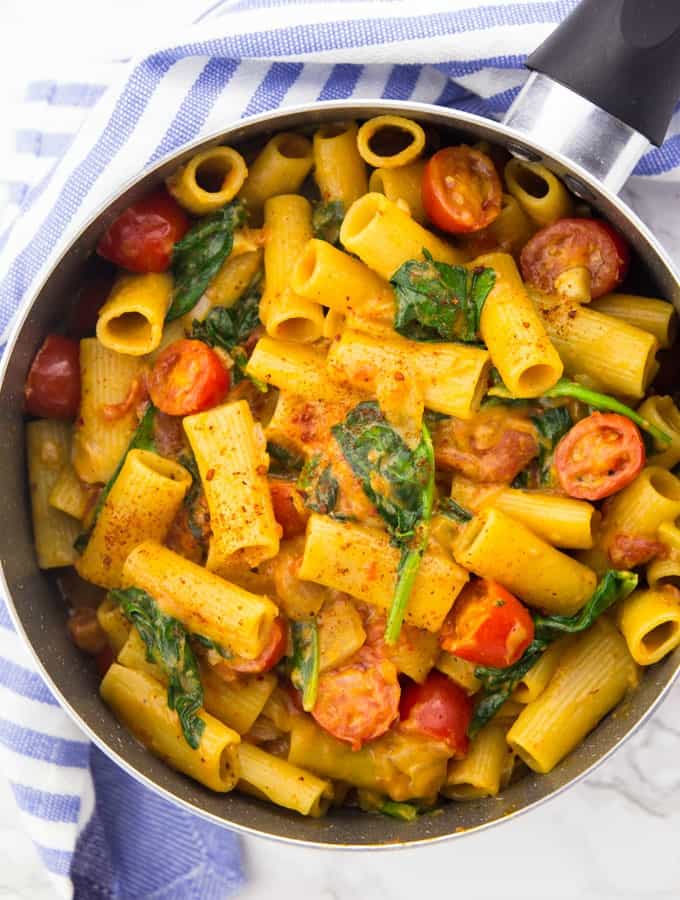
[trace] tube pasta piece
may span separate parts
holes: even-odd
[[[422,127],[414,121],[400,116],[390,115],[381,115],[370,119],[363,123],[359,129],[357,137],[358,152],[366,163],[376,168],[396,168],[412,163],[421,155],[425,145],[425,133]],[[385,145],[385,152],[379,152],[376,145]]]
[[[367,192],[368,188],[366,166],[359,153],[357,145],[357,126],[355,122],[350,122],[321,125],[315,133],[313,138],[314,174],[323,201],[341,200],[346,210],[357,199]]]
[[[471,695],[477,693],[481,688],[481,682],[475,675],[476,664],[463,659],[445,651],[441,651],[439,654],[435,663],[435,667],[446,675],[467,693]]]
[[[123,613],[118,602],[107,595],[97,608],[97,620],[100,626],[107,636],[111,648],[116,656],[124,646],[131,632],[132,626]]]
[[[311,205],[304,197],[292,194],[285,194],[267,199],[264,207],[266,240],[264,254],[265,276],[265,288],[260,304],[260,317],[272,337],[312,343],[321,336],[323,328],[323,310],[320,304],[296,294],[290,285],[293,269],[297,260],[312,237]]]
[[[556,670],[565,651],[573,639],[568,635],[549,645],[529,671],[520,680],[510,698],[519,703],[524,704],[534,701],[539,697],[548,685]]]
[[[92,494],[78,477],[72,464],[69,460],[60,471],[49,494],[49,505],[67,514],[78,521],[83,521],[91,505]]]
[[[263,710],[277,683],[276,678],[273,674],[267,673],[228,682],[221,678],[210,665],[204,663],[201,667],[201,681],[204,693],[204,707],[210,714],[242,735],[249,731]]]
[[[326,602],[318,616],[319,654],[319,673],[341,666],[362,647],[366,639],[366,634],[360,614],[354,605],[349,599],[340,596]]]
[[[345,326],[345,314],[329,308],[324,319],[322,336],[327,340],[331,341],[339,337]]]
[[[214,307],[222,307],[229,308],[235,305],[244,293],[262,267],[263,252],[260,247],[235,256],[231,254],[227,258],[204,294],[195,306],[179,320],[187,334],[191,330],[194,320],[203,321]]]
[[[268,463],[261,426],[255,423],[247,401],[241,400],[184,418],[183,425],[197,462],[210,514],[211,534],[206,565],[209,570],[226,572],[239,566],[250,568],[278,553],[280,529],[275,519],[266,478]]]
[[[425,165],[425,161],[417,161],[408,165],[404,165],[394,168],[381,167],[374,170],[370,176],[368,190],[372,193],[382,193],[391,201],[396,203],[400,200],[405,201],[409,208],[413,219],[420,224],[425,223],[427,219],[422,200],[421,185]]]
[[[251,222],[257,223],[267,199],[282,194],[293,194],[298,191],[313,165],[314,160],[311,142],[303,136],[292,132],[283,132],[272,137],[256,158],[249,170],[248,177],[239,195],[246,203],[251,213]]]
[[[279,552],[275,558],[264,563],[259,568],[260,573],[266,576],[271,576],[278,604],[286,617],[295,621],[313,617],[319,612],[328,597],[328,591],[319,584],[303,580],[299,575],[298,566],[304,549],[304,536],[283,541]]]
[[[664,522],[658,527],[657,538],[665,547],[665,553],[650,562],[646,568],[646,576],[648,585],[652,590],[669,585],[680,588],[680,530],[674,522]]]
[[[671,587],[658,589],[638,590],[627,597],[617,610],[618,625],[625,639],[631,655],[638,665],[647,666],[656,663],[680,645],[680,592]]]
[[[427,249],[435,260],[455,265],[464,261],[465,257],[462,252],[421,226],[397,205],[382,194],[368,193],[355,202],[347,212],[340,231],[340,239],[343,246],[384,279],[389,280],[404,262],[413,259],[423,259],[422,250]]]
[[[390,647],[389,656],[399,672],[407,676],[416,682],[422,684],[433,667],[440,653],[438,635],[419,628],[410,628],[401,630],[399,641],[394,646]]]
[[[629,397],[643,397],[658,370],[656,359],[658,344],[655,336],[624,321],[578,304],[570,303],[553,295],[548,295],[529,289],[547,331],[562,360],[566,374],[586,376],[604,391]]]
[[[216,212],[232,200],[243,187],[248,171],[243,157],[234,148],[223,146],[215,146],[199,152],[169,177],[166,182],[168,190],[183,207],[192,214],[200,216]]]
[[[145,539],[163,541],[191,483],[190,473],[183,466],[149,451],[131,450],[127,455],[123,465],[105,501],[83,554],[75,562],[75,568],[81,577],[102,587],[110,589],[127,586],[123,579],[123,567],[128,554]]]
[[[130,630],[127,638],[117,654],[117,662],[126,668],[145,673],[163,685],[167,685],[167,676],[160,666],[148,659],[146,646],[137,629],[134,625]]]
[[[638,409],[638,413],[671,437],[671,444],[656,444],[656,452],[649,457],[654,466],[672,469],[680,462],[680,412],[670,396],[661,396],[655,395],[645,399]]]
[[[493,720],[482,728],[472,741],[467,755],[461,760],[452,760],[449,764],[446,781],[441,790],[442,795],[460,801],[470,800],[497,795],[501,788],[501,780],[512,752],[508,746],[506,739],[506,726]]]
[[[168,707],[166,688],[146,673],[131,670],[115,663],[108,670],[100,686],[100,694],[122,724],[153,753],[173,767],[217,792],[228,792],[235,786],[239,776],[238,747],[240,740],[238,734],[204,711],[199,714],[206,724],[197,750],[191,748],[184,738],[177,713]]]
[[[358,599],[386,610],[390,608],[400,556],[399,550],[391,545],[388,534],[380,530],[332,519],[314,514],[309,519],[304,553],[298,574],[301,578],[343,591]],[[440,550],[432,546],[424,554],[405,615],[405,622],[434,632],[439,630],[456,597],[468,579],[468,574]]]
[[[453,546],[454,556],[458,563],[479,576],[497,581],[516,594],[527,604],[553,614],[572,615],[582,608],[595,589],[597,578],[591,569],[552,547],[519,522],[496,509],[484,509],[462,529]]]
[[[573,214],[573,200],[562,183],[551,171],[541,164],[512,159],[505,166],[504,177],[508,192],[515,197],[526,213],[541,227],[560,219]]]
[[[354,314],[386,325],[392,331],[395,312],[394,292],[388,283],[360,261],[325,241],[313,239],[307,243],[292,272],[291,286],[297,294],[344,315]]]
[[[153,352],[160,344],[165,316],[171,300],[173,283],[170,275],[164,273],[124,274],[115,283],[106,302],[99,312],[96,331],[97,337],[103,346],[122,354],[142,356]]]
[[[581,741],[636,683],[638,671],[622,636],[605,618],[601,618],[566,650],[554,675],[547,688],[537,699],[526,706],[512,726],[507,736],[508,744],[534,772],[548,773]]]
[[[242,742],[238,749],[240,768],[239,790],[271,801],[279,806],[313,817],[322,816],[328,808],[333,797],[333,790],[331,782],[316,776],[247,742]]]
[[[65,422],[49,420],[37,420],[27,424],[26,431],[28,470],[34,540],[39,567],[43,569],[65,566],[73,563],[77,555],[73,545],[80,530],[79,521],[51,505],[49,499],[62,470],[68,462],[71,444],[71,425]]]
[[[493,253],[481,256],[471,262],[469,267],[491,267],[495,272],[495,283],[485,302],[480,319],[480,334],[489,351],[493,362],[511,393],[518,397],[537,397],[556,384],[563,372],[563,365],[525,288],[515,262],[509,254]]]
[[[469,251],[471,256],[475,256],[481,253],[497,250],[509,253],[518,258],[522,248],[536,231],[536,225],[529,217],[515,198],[511,194],[503,193],[500,213],[492,223],[479,231],[462,238],[464,247]]]
[[[271,629],[278,610],[268,597],[256,595],[222,578],[153,541],[144,541],[129,554],[124,566],[123,579],[125,585],[139,588],[150,594],[163,612],[180,620],[189,632],[199,634],[219,644],[236,655],[254,659],[262,652],[270,636]]]
[[[77,474],[83,481],[105,483],[111,477],[124,453],[137,426],[137,417],[134,409],[111,420],[105,418],[105,407],[109,405],[122,404],[128,395],[133,382],[143,372],[143,362],[137,357],[120,354],[106,347],[94,338],[87,338],[80,341],[81,402],[80,410],[74,431],[72,461]]]
[[[323,351],[317,347],[302,346],[296,343],[275,340],[269,337],[263,337],[258,341],[248,362],[246,369],[247,374],[290,393],[311,401],[318,400],[329,402],[358,402],[358,398],[350,391],[329,381],[326,368],[327,358]]]
[[[611,293],[598,298],[591,303],[590,308],[596,311],[622,320],[635,327],[654,335],[660,347],[665,348],[671,347],[676,341],[678,330],[678,318],[673,304],[664,300],[627,294]]]
[[[426,407],[435,411],[465,419],[471,418],[478,409],[485,390],[490,362],[488,353],[478,348],[457,343],[426,343],[407,340],[396,335],[390,339],[365,334],[345,328],[340,339],[333,344],[327,358],[327,373],[333,381],[350,386],[359,392],[375,395],[379,378],[400,377],[404,372],[413,371],[420,383]]]

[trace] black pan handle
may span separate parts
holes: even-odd
[[[614,116],[645,136],[657,146],[662,143],[675,106],[680,96],[680,0],[584,0],[528,59],[527,66],[550,77]]]

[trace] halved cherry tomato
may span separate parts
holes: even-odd
[[[48,335],[38,351],[32,363],[24,389],[25,407],[27,413],[38,417],[64,419],[73,419],[77,415],[80,399],[79,341],[58,335]]]
[[[310,514],[309,510],[305,507],[303,497],[293,481],[277,478],[269,478],[269,485],[275,519],[283,529],[282,537],[285,539],[297,537],[305,533],[306,524]]]
[[[142,198],[119,215],[102,237],[97,246],[97,254],[132,272],[164,272],[170,264],[174,244],[181,239],[189,228],[189,221],[180,205],[161,187]]]
[[[258,674],[268,671],[280,661],[286,651],[287,639],[287,629],[285,619],[279,615],[273,622],[268,643],[258,657],[252,660],[241,657],[234,657],[224,661],[224,665],[239,673],[250,674]]]
[[[387,731],[399,713],[400,690],[396,668],[392,662],[383,658],[365,644],[348,665],[320,674],[316,703],[311,714],[321,727],[340,740],[349,742],[354,750],[360,749],[363,743],[375,739]]]
[[[612,291],[622,282],[627,272],[630,260],[630,251],[624,238],[614,228],[604,221],[584,218],[564,218],[541,229],[528,241],[521,253],[520,264],[524,280],[544,292],[552,292],[557,277],[567,270],[579,267],[587,267],[591,277],[591,297],[595,298]]]
[[[425,167],[422,183],[422,200],[427,215],[435,225],[445,231],[453,233],[466,233],[476,231],[488,225],[495,220],[501,211],[502,195],[502,185],[493,162],[485,153],[468,146],[462,145],[442,149],[433,155]]]
[[[477,579],[464,588],[444,623],[440,637],[440,643],[443,649],[466,660],[481,665],[502,668],[512,665],[520,658],[535,636],[532,616],[516,597],[495,581],[483,579]]]
[[[472,716],[473,702],[461,688],[440,672],[432,671],[422,685],[411,683],[403,689],[399,710],[400,714],[400,729],[409,732],[415,732],[447,743],[453,751],[455,758],[462,758],[467,753],[469,746],[467,731]]]
[[[576,424],[558,443],[554,458],[559,482],[564,491],[572,497],[579,499],[599,500],[614,494],[628,485],[637,475],[645,463],[645,446],[638,429],[627,417],[614,413],[594,413]]]
[[[187,415],[199,412],[219,404],[228,392],[230,384],[230,376],[217,354],[202,341],[183,339],[172,343],[160,353],[149,378],[148,386],[151,399],[155,406],[169,415]]]

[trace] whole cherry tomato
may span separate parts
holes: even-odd
[[[593,299],[612,291],[623,281],[629,266],[630,251],[624,239],[614,228],[604,221],[584,218],[565,218],[543,228],[534,235],[523,248],[520,259],[521,268],[524,279],[538,289],[545,292],[553,291],[557,277],[571,269],[583,267],[589,269],[591,282],[590,292]]]
[[[594,413],[576,424],[558,443],[554,458],[558,479],[563,490],[572,497],[579,499],[596,500],[605,498],[621,490],[633,481],[644,465],[646,456],[644,443],[637,427],[625,416],[614,413]]]
[[[180,206],[162,187],[141,199],[121,213],[104,234],[97,245],[97,254],[119,266],[134,272],[163,272],[169,268],[174,244],[181,239],[189,228],[189,220]]]
[[[198,340],[182,339],[169,344],[157,358],[148,381],[149,394],[154,405],[163,412],[170,415],[183,416],[199,412],[219,404],[227,394],[230,384],[230,375],[218,356],[210,347]]]
[[[418,733],[447,743],[452,750],[456,758],[462,758],[467,753],[469,746],[467,731],[472,717],[473,707],[472,701],[465,692],[445,675],[437,671],[431,671],[424,684],[411,683],[403,689],[399,708],[400,716],[400,730]]]
[[[534,624],[530,614],[514,595],[496,582],[484,579],[477,579],[464,588],[444,622],[439,641],[443,649],[461,658],[481,665],[502,668],[512,665],[520,658],[534,637]]]
[[[441,149],[432,156],[425,167],[422,183],[422,197],[425,210],[433,224],[445,231],[453,233],[464,233],[476,231],[488,225],[495,220],[501,211],[502,195],[502,185],[493,162],[485,153],[465,145]]]
[[[43,418],[72,419],[77,415],[81,394],[79,356],[79,341],[53,334],[47,337],[38,351],[32,363],[24,389],[25,407],[27,414]]]

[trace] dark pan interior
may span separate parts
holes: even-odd
[[[680,666],[680,650],[647,672],[640,687],[587,738],[585,742],[548,776],[527,775],[497,798],[446,806],[409,824],[348,810],[334,811],[327,819],[310,820],[243,795],[217,795],[171,770],[148,753],[117,722],[97,696],[98,676],[91,660],[77,650],[66,635],[66,607],[53,578],[37,569],[33,548],[26,481],[21,391],[30,362],[43,337],[63,322],[86,261],[103,229],[119,212],[196,150],[196,145],[146,175],[124,191],[86,227],[61,260],[39,293],[8,350],[9,358],[0,394],[0,494],[3,498],[0,558],[16,615],[35,657],[61,700],[101,748],[133,774],[169,797],[229,826],[287,840],[335,846],[395,846],[458,835],[519,813],[559,792],[609,754],[652,709]],[[344,107],[326,104],[304,111],[285,113],[239,126],[211,139],[235,144],[290,127],[309,127],[314,123],[391,112],[406,114],[436,127],[446,140],[486,138],[536,153],[502,126],[417,104],[354,104]],[[667,261],[655,248],[653,238],[630,218],[622,204],[602,193],[579,172],[580,192],[628,236],[639,257],[635,288],[654,291],[680,304],[680,289]],[[560,176],[569,171],[563,162],[545,158]]]

